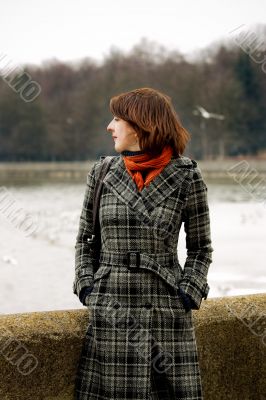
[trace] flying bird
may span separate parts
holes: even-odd
[[[226,118],[223,115],[214,113],[210,113],[205,109],[202,107],[197,105],[195,110],[193,112],[194,115],[199,115],[206,119],[208,119],[212,118],[222,120]]]

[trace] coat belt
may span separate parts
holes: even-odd
[[[173,268],[177,268],[178,260],[177,253],[142,253],[138,251],[113,252],[101,250],[100,254],[99,261],[105,263],[118,267],[125,266],[132,271],[136,270],[140,267],[141,268],[147,269],[155,273],[163,279],[174,288],[178,287],[175,273],[173,272]],[[180,268],[180,279],[182,273],[181,266]]]
[[[177,255],[176,253],[142,253],[138,251],[113,252],[110,251],[100,251],[100,262],[110,263],[113,265],[119,265],[124,264],[122,265],[127,266],[130,268],[135,268],[148,261],[153,260],[163,265],[169,265],[169,263],[178,262]]]

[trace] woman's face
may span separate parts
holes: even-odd
[[[114,141],[115,147],[115,151],[119,152],[119,153],[125,150],[135,151],[140,150],[138,138],[136,131],[130,126],[128,122],[118,117],[114,117],[107,127],[107,131],[111,133]]]

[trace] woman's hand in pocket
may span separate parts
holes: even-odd
[[[190,296],[185,293],[180,287],[178,290],[178,292],[179,296],[184,307],[186,312],[191,311],[189,310],[193,309],[194,305],[193,301],[190,297]]]
[[[87,301],[89,297],[91,292],[92,292],[94,285],[93,283],[91,286],[85,287],[81,290],[80,296],[80,300],[83,305],[85,306],[87,305]]]
[[[87,289],[91,289],[86,293],[85,301],[84,299],[84,305],[88,306],[89,305],[89,301],[91,294],[92,291],[94,287],[94,285],[91,286]]]

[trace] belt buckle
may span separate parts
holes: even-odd
[[[134,268],[138,268],[140,264],[140,252],[138,251],[132,252],[128,251],[127,254],[127,268],[129,269]],[[131,256],[134,255],[135,255],[135,259],[136,261],[132,266],[131,261]]]

